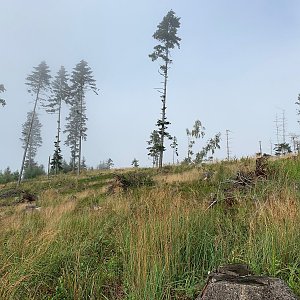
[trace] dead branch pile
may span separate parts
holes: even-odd
[[[25,190],[17,189],[10,189],[2,192],[0,192],[0,199],[6,199],[15,198],[17,199],[13,202],[5,202],[0,204],[0,206],[7,206],[16,205],[22,203],[31,203],[37,200],[38,198],[38,196]]]
[[[225,181],[220,183],[219,192],[213,196],[208,208],[210,208],[219,202],[219,193],[223,191],[224,198],[224,202],[227,207],[232,207],[236,203],[236,199],[235,192],[244,192],[248,188],[254,187],[258,180],[267,179],[269,174],[268,163],[268,156],[263,156],[256,159],[256,166],[254,171],[247,172],[243,171],[238,171],[234,177]]]
[[[114,193],[122,191],[126,191],[133,188],[136,188],[144,186],[150,186],[154,185],[153,177],[149,175],[141,172],[135,172],[133,173],[121,174],[117,174],[114,176],[114,180],[113,180],[108,189],[108,193]]]

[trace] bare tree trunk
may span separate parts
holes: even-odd
[[[173,149],[173,166],[175,163],[175,149]]]
[[[56,150],[57,155],[58,153],[59,146],[60,140],[60,135],[61,127],[60,129],[61,123],[61,108],[62,100],[60,96],[59,105],[58,113],[58,117],[57,124],[58,122],[57,131],[57,137]],[[55,173],[57,176],[58,172],[58,167],[57,162],[56,160],[55,169]]]
[[[73,173],[75,173],[76,167],[76,153],[77,152],[73,151],[72,164],[72,169]],[[73,149],[76,149],[76,142],[75,144],[75,148]]]
[[[189,164],[190,162],[190,138],[188,133],[188,145],[187,160]]]
[[[18,186],[19,186],[21,182],[24,169],[24,165],[28,148],[29,142],[30,141],[31,133],[33,125],[35,115],[36,111],[37,104],[39,97],[40,88],[38,88],[38,89],[35,102],[33,111],[31,120],[28,134],[25,147],[23,156],[22,163],[18,180],[17,185]]]
[[[78,177],[80,175],[81,167],[81,149],[82,139],[81,134],[80,132],[79,143],[79,148],[78,163],[77,173]]]
[[[161,138],[161,145],[159,161],[159,169],[162,169],[163,163],[164,144],[165,127],[166,109],[167,88],[168,72],[168,49],[167,51],[167,59],[165,65],[164,80],[164,84],[162,100],[163,103],[162,112]]]
[[[230,160],[230,156],[229,141],[229,130],[226,130],[226,140],[227,154],[227,160],[229,161]]]
[[[50,164],[51,158],[49,155],[48,160],[48,164],[47,175],[49,181],[50,175]]]
[[[82,139],[82,122],[83,106],[83,94],[82,96],[83,90],[82,92],[83,87],[81,88],[80,97],[80,122],[79,139],[79,151],[78,164],[77,173],[78,177],[80,175],[81,167],[81,155]]]
[[[30,139],[29,140],[29,150],[27,151],[28,153],[28,166],[27,166],[29,170],[31,169],[32,165],[32,147]],[[26,164],[26,159],[25,157],[25,163],[23,164]]]

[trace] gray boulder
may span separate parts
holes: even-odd
[[[202,292],[202,294],[195,300],[299,300],[292,292],[290,289],[281,279],[264,276],[254,276],[248,266],[241,264],[236,264],[232,265],[220,266],[216,271],[210,274],[207,283]]]

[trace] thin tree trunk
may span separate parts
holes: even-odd
[[[72,169],[73,173],[75,173],[76,165],[76,152],[74,151],[72,158]],[[76,145],[75,143],[75,148],[73,149],[76,149]]]
[[[49,181],[50,173],[50,162],[51,158],[49,155],[48,160],[48,164],[47,175]]]
[[[79,142],[79,151],[78,164],[77,173],[78,177],[80,175],[81,167],[81,150],[82,138],[80,133]]]
[[[165,125],[166,107],[167,89],[168,70],[168,49],[167,51],[167,57],[165,65],[164,82],[163,100],[162,115],[162,119],[161,138],[161,145],[159,161],[159,169],[162,169],[163,163],[164,142],[165,129]]]
[[[189,164],[190,161],[190,138],[188,134],[188,145],[187,160]]]
[[[29,144],[28,157],[28,166],[27,166],[29,170],[31,169],[32,165],[32,139],[30,142],[31,137],[29,140]],[[26,158],[24,159],[26,160]],[[26,165],[26,161],[25,162]]]
[[[173,166],[175,163],[175,150],[173,148]]]
[[[60,144],[60,132],[61,128],[60,130],[61,118],[61,106],[62,100],[60,96],[59,105],[58,114],[58,118],[57,122],[58,124],[57,131],[57,135],[56,152],[58,156],[59,142]],[[58,170],[58,161],[56,161],[55,164],[55,173],[57,176]]]
[[[81,167],[81,154],[82,138],[82,121],[83,105],[83,98],[82,91],[83,87],[81,88],[80,97],[80,122],[79,139],[79,151],[78,166],[77,173],[78,177],[80,175]]]
[[[38,89],[35,102],[34,107],[30,124],[28,135],[25,147],[23,156],[22,163],[18,180],[17,185],[18,186],[19,186],[21,182],[24,169],[24,164],[26,157],[27,152],[30,139],[35,115],[37,104],[39,97],[40,88],[38,88]]]

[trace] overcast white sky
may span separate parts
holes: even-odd
[[[151,162],[147,157],[146,142],[160,114],[161,102],[158,93],[153,89],[159,86],[158,64],[147,57],[155,44],[152,35],[165,14],[172,8],[181,19],[181,27],[178,33],[182,39],[181,49],[173,51],[173,63],[170,73],[167,104],[167,115],[172,124],[169,131],[178,137],[180,161],[186,156],[187,143],[185,129],[190,128],[196,119],[200,119],[207,129],[206,139],[220,131],[223,137],[222,148],[216,155],[221,158],[226,156],[225,141],[225,129],[232,130],[231,141],[232,155],[241,156],[252,155],[258,151],[258,140],[262,141],[263,151],[269,152],[270,139],[276,141],[274,120],[276,113],[281,115],[281,109],[285,109],[287,120],[287,132],[300,133],[300,128],[297,122],[295,101],[300,90],[300,2],[296,0],[146,0],[50,0],[2,0],[0,11],[0,35],[1,39],[0,80],[6,87],[7,106],[0,110],[0,169],[10,166],[14,170],[20,167],[22,155],[20,138],[22,124],[33,103],[30,95],[26,92],[25,79],[42,60],[46,61],[54,76],[62,64],[70,71],[83,58],[89,63],[101,92],[99,96],[87,94],[88,140],[83,145],[83,153],[89,166],[96,166],[100,161],[111,157],[117,167],[129,166],[135,156],[143,166],[150,166]],[[37,161],[46,165],[48,156],[53,153],[56,124],[56,118],[39,109],[40,119],[43,124],[42,132],[44,143],[38,154]],[[167,149],[166,162],[172,162],[171,150]],[[63,155],[69,161],[69,150],[63,146]],[[201,149],[203,142],[194,149]]]

